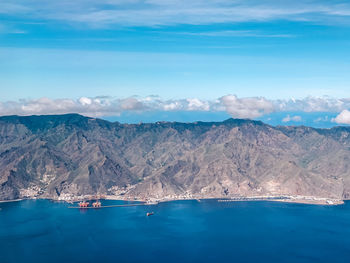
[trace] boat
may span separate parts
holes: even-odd
[[[79,202],[79,207],[82,208],[87,208],[89,206],[89,202],[81,201],[83,202]]]
[[[92,206],[95,208],[100,208],[101,206],[101,202],[97,200],[95,201],[97,202],[92,203]]]
[[[154,215],[154,212],[149,212],[145,215],[149,216]]]

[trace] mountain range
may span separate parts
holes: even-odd
[[[109,195],[119,198],[148,199],[173,198],[193,196],[197,198],[216,198],[240,196],[283,195],[298,195],[342,199],[350,199],[350,127],[336,127],[329,129],[318,129],[307,127],[270,126],[259,121],[231,119],[221,122],[196,122],[192,123],[164,122],[132,124],[124,124],[73,114],[60,115],[30,116],[5,116],[0,118],[0,200],[11,200],[21,198],[36,198],[67,199],[87,195]]]

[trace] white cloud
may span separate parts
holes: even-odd
[[[225,109],[232,117],[237,118],[256,118],[274,111],[274,106],[272,102],[264,98],[260,97],[260,98],[256,97],[248,98],[238,98],[234,95],[228,95],[220,98],[219,101],[223,105]]]
[[[302,117],[300,116],[292,116],[292,117],[289,115],[286,116],[286,117],[282,119],[282,122],[292,122],[290,121],[296,122],[300,122],[302,121]]]
[[[124,110],[138,111],[145,110],[146,108],[146,106],[140,101],[135,98],[126,98],[128,99],[121,100],[120,103],[121,109]]]
[[[350,111],[348,110],[343,110],[337,117],[332,119],[332,122],[334,122],[338,124],[350,124]]]
[[[163,109],[166,111],[172,111],[179,110],[183,107],[181,107],[182,105],[178,102],[170,102],[168,103],[167,103],[163,105]]]
[[[211,108],[210,107],[208,102],[204,102],[196,98],[191,98],[193,99],[187,99],[188,105],[188,110],[193,111],[197,110],[200,111],[207,111]]]
[[[89,98],[85,97],[81,97],[79,100],[79,101],[83,106],[86,105],[90,105],[92,102],[93,101]]]

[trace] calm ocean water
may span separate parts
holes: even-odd
[[[337,206],[319,206],[270,202],[245,202],[219,203],[214,200],[202,201],[179,201],[159,204],[155,206],[121,207],[82,211],[78,209],[68,209],[69,204],[52,202],[45,200],[29,200],[12,203],[0,203],[0,263],[41,262],[189,262],[327,262],[333,263],[342,262],[350,263],[350,202]],[[117,201],[104,201],[103,205],[122,203]],[[146,212],[155,211],[153,216],[147,217]]]

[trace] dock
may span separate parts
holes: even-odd
[[[143,203],[139,203],[137,204],[132,204],[116,205],[109,205],[97,207],[90,206],[86,207],[72,206],[71,206],[67,208],[74,209],[96,209],[105,208],[120,207],[124,207],[141,206],[145,206],[149,204]]]

